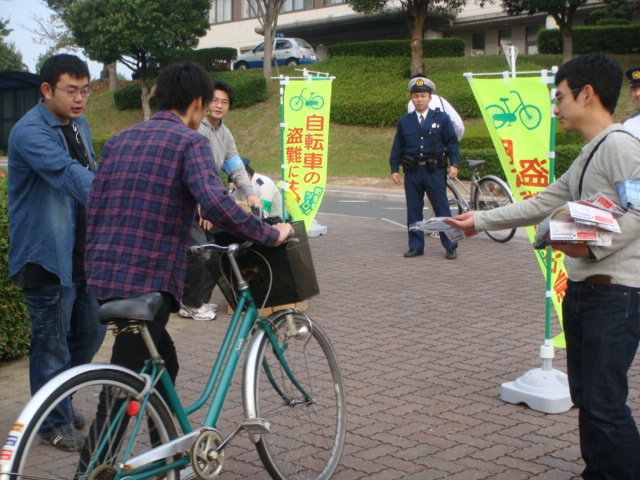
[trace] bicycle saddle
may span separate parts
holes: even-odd
[[[101,306],[98,317],[101,324],[107,324],[119,320],[153,321],[157,313],[163,302],[162,294],[158,292],[151,292],[136,298],[115,300],[107,302]]]
[[[470,168],[474,168],[483,165],[485,162],[485,160],[467,160],[467,163]]]

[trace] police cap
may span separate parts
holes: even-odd
[[[413,79],[409,80],[408,87],[409,92],[413,93],[416,92],[426,92],[435,93],[435,84],[430,80],[424,77],[418,77]]]
[[[633,67],[629,69],[628,69],[625,75],[629,78],[630,82],[629,86],[632,88],[640,87],[640,67]]]

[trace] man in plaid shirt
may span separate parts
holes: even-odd
[[[218,175],[208,140],[196,131],[213,96],[213,83],[201,66],[192,63],[171,65],[161,72],[156,81],[156,94],[159,110],[151,119],[136,125],[111,138],[105,145],[87,205],[86,274],[90,291],[102,303],[111,299],[130,298],[153,292],[162,292],[165,302],[156,319],[147,325],[174,381],[178,371],[178,363],[174,345],[166,328],[170,312],[177,312],[182,294],[190,230],[198,204],[203,217],[236,237],[272,247],[285,242],[292,229],[289,224],[279,224],[274,227],[262,222],[236,205],[235,200],[227,195]],[[139,371],[148,355],[139,335],[127,333],[116,336],[111,362]]]

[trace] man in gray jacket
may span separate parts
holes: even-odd
[[[238,154],[234,137],[223,121],[234,101],[234,93],[232,87],[224,81],[214,81],[214,96],[208,106],[205,117],[197,130],[209,140],[214,161],[220,175],[223,169],[246,197],[248,202],[253,205],[260,205],[260,199],[255,195],[254,190],[242,160]],[[214,303],[208,303],[220,275],[219,256],[214,252],[206,262],[196,255],[188,258],[182,302],[179,315],[183,317],[206,321],[215,319],[218,306]],[[191,245],[206,243],[213,225],[197,215],[192,231]]]
[[[571,60],[561,67],[554,78],[557,86],[555,114],[566,131],[578,131],[584,136],[586,144],[567,172],[534,198],[490,211],[468,212],[446,222],[453,226],[464,229],[489,230],[537,224],[566,202],[584,199],[600,192],[625,209],[626,213],[617,219],[622,233],[614,234],[611,246],[589,246],[582,244],[557,244],[552,247],[567,254],[565,264],[569,279],[563,306],[563,324],[567,347],[567,370],[572,401],[579,409],[579,421],[581,452],[586,465],[582,475],[584,479],[640,479],[640,434],[630,410],[626,404],[628,393],[627,375],[636,353],[640,339],[639,311],[640,273],[640,142],[612,120],[623,79],[622,70],[618,64],[602,55],[585,55]]]

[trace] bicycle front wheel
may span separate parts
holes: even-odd
[[[116,475],[127,476],[120,470],[119,463],[123,461],[123,451],[131,443],[130,457],[148,451],[153,447],[177,437],[177,432],[171,415],[165,404],[156,394],[152,394],[145,409],[136,412],[138,394],[145,389],[145,384],[141,379],[120,371],[94,370],[81,373],[59,385],[36,410],[31,419],[22,426],[22,432],[17,439],[7,439],[16,445],[9,471],[16,474],[15,478],[60,479],[113,479]],[[48,425],[54,416],[72,426],[85,437],[84,444],[81,440],[77,447],[66,451],[56,448],[38,434],[51,429]],[[173,470],[167,473],[167,479],[178,479],[179,475]],[[138,429],[133,428],[137,417],[141,418]]]
[[[491,176],[487,176],[480,179],[475,193],[475,197],[473,202],[475,210],[489,210],[514,203],[514,198],[507,184],[497,177]],[[516,229],[504,229],[502,230],[493,230],[484,232],[492,239],[497,242],[502,243],[508,242],[515,235]]]
[[[291,381],[282,364],[275,355],[269,339],[266,334],[259,345],[255,376],[255,403],[258,416],[267,420],[271,426],[270,434],[262,435],[256,446],[262,462],[272,478],[278,480],[321,480],[330,478],[338,465],[346,436],[346,401],[343,380],[336,355],[325,333],[317,324],[304,315],[293,312],[293,320],[298,331],[294,336],[289,333],[286,316],[282,316],[272,324],[272,329],[292,374],[311,399],[306,399]]]

